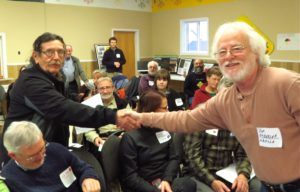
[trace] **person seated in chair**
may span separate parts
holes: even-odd
[[[184,110],[184,104],[182,99],[178,93],[173,89],[168,87],[170,80],[170,73],[165,69],[159,69],[155,76],[154,83],[154,85],[155,89],[162,92],[166,94],[168,103],[168,111],[173,111]]]
[[[154,79],[156,72],[157,74],[158,68],[158,63],[155,61],[149,61],[147,65],[148,70],[148,74],[142,76],[139,82],[138,91],[140,96],[143,92],[144,92],[148,90],[149,89],[154,87]]]
[[[109,77],[103,77],[99,79],[98,79],[96,83],[98,94],[99,92],[104,106],[111,109],[119,109],[130,108],[127,101],[119,98],[119,96],[114,92],[115,88],[112,79]],[[90,145],[90,152],[92,152],[99,159],[99,155],[98,150],[99,146],[104,144],[104,140],[111,134],[117,132],[121,131],[120,130],[115,124],[109,124],[99,128],[85,133],[85,137],[87,141],[93,144],[94,145]]]
[[[20,121],[18,122],[12,122],[4,134],[4,145],[8,152],[8,154],[11,159],[3,168],[1,173],[1,177],[5,178],[5,181],[10,191],[15,192],[23,191],[30,192],[38,191],[41,192],[61,192],[59,191],[72,192],[82,191],[85,192],[100,192],[102,183],[99,182],[104,180],[104,178],[99,178],[95,170],[88,164],[82,161],[60,144],[56,143],[48,143],[44,140],[42,132],[35,123],[24,121]]]
[[[192,192],[196,190],[195,183],[189,178],[176,178],[179,168],[179,156],[173,141],[173,136],[167,132],[157,128],[150,129],[143,127],[132,131],[124,133],[120,143],[119,156],[120,154],[121,177],[120,177],[122,189],[125,192]],[[139,112],[167,112],[167,97],[162,93],[155,90],[149,90],[142,95],[138,103],[137,110]]]
[[[205,83],[199,88],[201,89],[196,90],[192,101],[192,106],[191,104],[190,109],[194,109],[196,107],[200,104],[205,102],[209,99],[217,94],[218,83],[222,77],[222,74],[219,68],[220,67],[214,66],[207,71],[206,76],[207,83]]]

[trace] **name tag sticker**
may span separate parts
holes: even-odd
[[[218,129],[208,129],[210,130],[205,130],[206,133],[210,135],[218,136]]]
[[[154,84],[154,81],[148,81],[148,85],[151,86],[155,85]]]
[[[59,175],[62,182],[65,187],[68,188],[76,179],[76,177],[73,172],[71,167],[70,166]]]
[[[159,131],[161,132],[156,132],[156,136],[160,144],[164,143],[170,140],[171,138],[171,136],[169,132],[165,131]]]
[[[183,102],[181,98],[176,98],[175,100],[176,106],[182,106],[183,104]]]
[[[116,58],[120,58],[121,56],[118,52],[116,55]]]
[[[257,132],[258,136],[259,144],[261,147],[274,148],[282,148],[282,136],[279,128],[257,128]]]

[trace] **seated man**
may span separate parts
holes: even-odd
[[[100,94],[102,101],[104,106],[111,109],[119,109],[130,108],[127,101],[119,98],[117,94],[114,91],[114,86],[111,78],[109,77],[103,77],[99,79],[98,79],[96,83],[97,89]],[[121,130],[114,124],[109,124],[99,128],[96,130],[90,131],[85,133],[86,140],[94,144],[91,150],[91,151],[98,159],[98,153],[97,153],[99,145],[104,143],[103,139],[108,137],[111,134]]]
[[[101,188],[99,180],[100,179],[95,171],[91,166],[80,160],[63,146],[56,143],[48,143],[43,139],[43,135],[40,129],[33,123],[25,121],[11,123],[4,135],[4,145],[11,160],[2,168],[1,176],[4,177],[7,185],[12,192],[26,191],[27,192],[35,191],[44,192],[54,192],[65,191],[75,192],[79,191],[88,192],[99,192]]]
[[[188,98],[189,105],[191,105],[192,101],[195,91],[201,87],[203,83],[206,83],[206,74],[204,71],[204,64],[202,60],[200,59],[195,59],[193,65],[194,63],[194,71],[188,74],[185,79],[184,84],[184,92],[185,94]]]
[[[145,75],[141,77],[140,82],[139,80],[139,85],[138,89],[139,95],[140,95],[144,92],[150,88],[154,87],[154,79],[156,74],[158,70],[158,63],[155,61],[149,61],[147,65],[148,69],[148,74]]]

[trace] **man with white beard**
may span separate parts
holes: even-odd
[[[229,88],[223,90],[213,98],[206,102],[204,109],[195,109],[191,111],[187,111],[163,113],[136,113],[132,112],[128,113],[144,126],[157,127],[173,132],[186,132],[201,131],[214,128],[227,129],[233,133],[246,151],[258,179],[264,182],[260,192],[300,192],[300,101],[299,97],[300,89],[300,74],[284,69],[267,66],[271,63],[269,57],[266,53],[266,41],[251,27],[242,21],[222,24],[217,31],[212,46],[212,52],[217,61],[224,76],[232,80],[234,84]],[[249,191],[243,185],[242,178],[237,178],[232,185],[232,189],[239,189],[236,191]],[[223,187],[216,187],[214,191],[224,191]]]
[[[150,88],[154,88],[154,78],[158,70],[158,63],[155,61],[149,61],[147,65],[148,69],[148,74],[145,75],[141,77],[138,88],[139,95],[140,95],[144,92]]]
[[[97,90],[101,97],[104,106],[106,107],[114,110],[125,109],[125,108],[130,109],[130,106],[129,106],[127,101],[120,98],[119,97],[115,92],[115,88],[112,79],[109,77],[100,77],[96,82]],[[92,147],[91,152],[98,158],[99,153],[98,151],[98,147],[102,144],[104,144],[104,140],[110,135],[113,133],[120,131],[120,129],[114,124],[110,124],[102,126],[101,127],[92,131],[89,131],[85,133],[86,140],[93,144]]]

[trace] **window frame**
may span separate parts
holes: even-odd
[[[209,56],[209,21],[208,17],[200,17],[202,18],[198,18],[184,19],[180,20],[180,55],[196,55],[205,56]],[[186,31],[186,25],[192,22],[198,22],[199,26],[200,24],[200,22],[207,22],[207,50],[201,50],[200,47],[199,48],[200,50],[194,51],[190,51],[186,50],[187,38]],[[197,38],[198,43],[200,39],[199,37],[198,37]],[[198,31],[199,34],[201,32],[199,31]],[[198,29],[200,30],[200,28]]]

